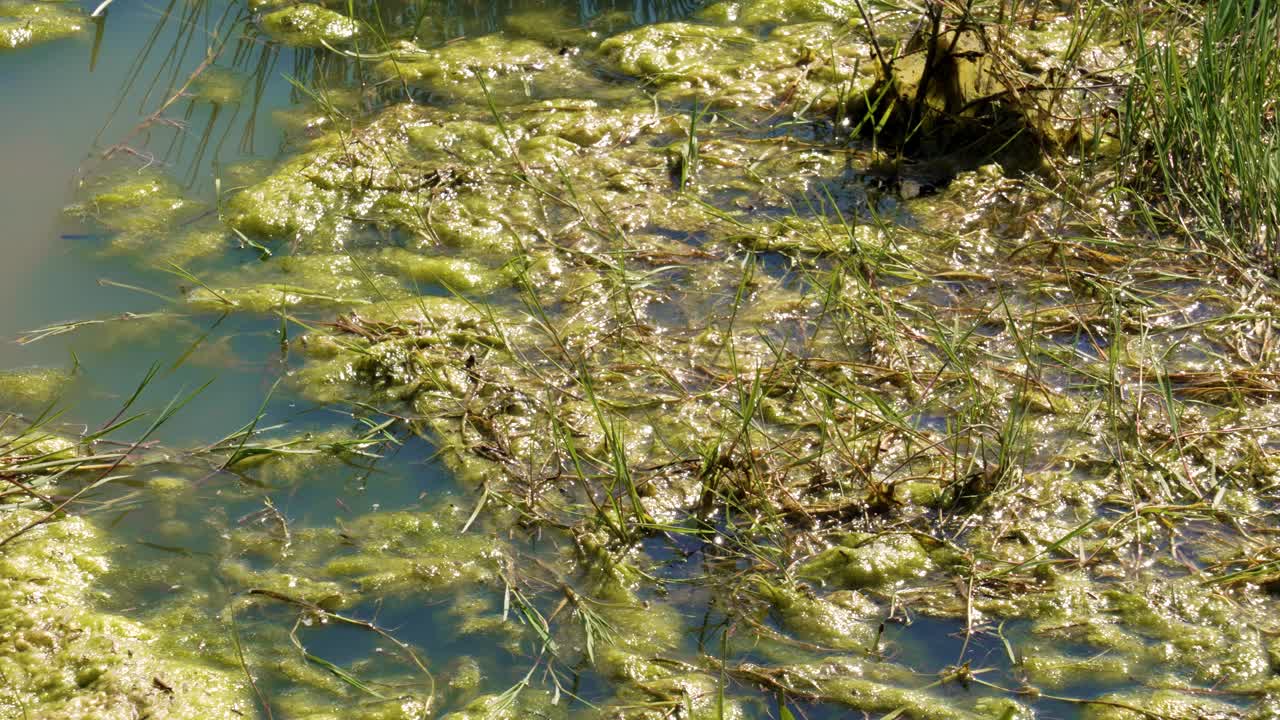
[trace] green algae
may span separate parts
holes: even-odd
[[[551,720],[563,720],[569,716],[562,706],[554,702],[553,696],[549,692],[517,686],[517,693],[489,694],[475,699],[460,710],[445,715],[441,720],[518,720],[522,718],[536,717]]]
[[[361,517],[349,526],[349,532],[359,549],[356,553],[333,559],[322,570],[329,577],[350,578],[365,592],[388,594],[435,590],[463,584],[470,585],[491,581],[495,578],[497,560],[501,555],[500,546],[492,540],[478,536],[458,536],[456,532],[462,518],[443,518],[431,513],[375,513]]]
[[[1135,592],[1112,589],[1106,590],[1107,610],[1122,619],[1126,626],[1133,628],[1155,642],[1147,650],[1148,655],[1164,663],[1185,665],[1198,681],[1243,684],[1267,677],[1271,669],[1262,636],[1253,624],[1241,624],[1241,610],[1228,598],[1218,593],[1207,592],[1195,582],[1156,582]]]
[[[837,585],[853,588],[882,588],[923,576],[932,565],[928,555],[919,541],[909,535],[891,534],[873,536],[855,533],[839,537],[837,545],[824,551],[804,564],[801,569],[802,576]]]
[[[406,133],[410,142],[428,152],[441,154],[466,163],[475,164],[492,162],[509,151],[508,140],[521,138],[504,133],[493,124],[474,120],[460,119],[449,122],[416,124],[407,128]]]
[[[1265,644],[1254,622],[1240,622],[1246,615],[1226,597],[1206,592],[1195,583],[1148,577],[1140,592],[1126,592],[1115,587],[1101,591],[1093,580],[1076,574],[1062,575],[1044,574],[1050,586],[1014,604],[1017,610],[1001,609],[1003,615],[1028,615],[1036,620],[1031,627],[1033,634],[1044,639],[1065,640],[1090,646],[1094,654],[1084,657],[1066,657],[1041,649],[1030,650],[1024,664],[1031,678],[1051,688],[1071,683],[1075,677],[1111,678],[1118,682],[1156,667],[1172,670],[1194,681],[1223,683],[1235,687],[1251,687],[1268,677],[1270,667]],[[984,602],[979,604],[990,612],[1000,604]]]
[[[473,595],[458,595],[451,604],[449,612],[451,620],[456,624],[456,632],[460,637],[477,639],[513,654],[520,654],[534,635],[534,631],[503,612],[502,608],[490,598]],[[475,697],[476,692],[468,692],[469,696]]]
[[[506,31],[516,36],[526,38],[557,48],[584,47],[596,44],[599,40],[599,34],[576,22],[576,18],[572,17],[565,7],[556,9],[528,10],[505,15],[504,24]]]
[[[879,619],[929,615],[980,635],[1006,618],[1027,620],[1026,679],[1052,690],[1088,677],[1127,686],[1134,669],[1169,668],[1169,684],[1263,692],[1268,601],[1254,589],[1198,599],[1179,562],[1141,563],[1165,553],[1162,538],[1200,552],[1211,543],[1158,514],[1177,502],[1251,519],[1270,507],[1244,482],[1269,487],[1268,460],[1247,467],[1222,428],[1270,423],[1183,411],[1180,431],[1143,386],[1176,366],[1128,347],[1138,308],[1166,308],[1182,322],[1216,301],[1178,307],[1167,278],[1151,280],[1141,261],[1121,267],[1109,245],[1071,247],[1058,230],[1068,212],[993,165],[960,174],[937,196],[922,173],[885,194],[850,192],[884,155],[815,141],[790,113],[844,113],[846,98],[873,91],[876,61],[847,23],[851,7],[766,1],[712,6],[700,16],[736,27],[663,22],[604,40],[566,24],[511,18],[508,31],[439,46],[400,44],[376,59],[380,76],[449,108],[402,104],[365,117],[360,102],[340,102],[344,116],[310,106],[288,119],[298,152],[269,173],[249,173],[225,199],[228,223],[279,252],[264,264],[206,275],[186,296],[198,311],[309,309],[335,321],[292,341],[303,361],[291,377],[304,397],[343,404],[368,401],[402,418],[398,424],[430,438],[455,479],[483,495],[460,506],[343,517],[337,527],[235,532],[221,573],[242,591],[255,588],[327,608],[366,607],[385,598],[450,604],[442,637],[456,634],[538,664],[603,676],[604,714],[611,717],[750,717],[757,708],[731,695],[719,708],[720,670],[760,688],[891,717],[1029,719],[1032,710],[1007,697],[972,698],[931,688],[936,676],[891,662],[821,659],[820,648],[880,654]],[[934,112],[982,122],[993,106],[973,101],[1007,86],[991,70],[995,50],[959,31],[949,84],[923,96]],[[407,709],[370,701],[339,713],[314,700],[313,689],[351,700],[351,686],[296,657],[264,663],[297,685],[279,701],[290,715],[396,717]],[[456,718],[568,713],[522,684],[506,695],[476,664],[457,672]],[[731,658],[691,657],[680,643],[698,611],[739,610],[724,581],[745,568],[771,577],[754,588],[745,622],[727,619]],[[268,490],[297,492],[335,459],[277,453],[233,464]],[[639,544],[676,536],[729,564],[674,583]],[[491,529],[579,551],[590,560],[527,562],[487,535]],[[493,594],[503,586],[529,594],[557,643],[554,653]],[[898,102],[918,96],[919,48],[892,60]],[[599,81],[593,63],[644,80],[658,100],[640,99],[636,83]],[[1223,485],[1195,495],[1178,490],[1185,465]],[[420,282],[487,298],[406,297]],[[212,231],[184,259],[212,258],[228,237]],[[910,229],[861,213],[865,204],[909,216]],[[693,132],[683,101],[714,107]],[[1237,568],[1256,561],[1222,549],[1210,561]],[[737,648],[761,648],[769,667],[742,660]],[[965,165],[947,160],[929,169],[946,179]],[[1112,696],[1157,704],[1166,700],[1142,691]],[[1214,340],[1212,358],[1235,357],[1233,345]],[[1115,347],[1114,369],[1087,355]],[[1254,607],[1231,629],[1232,602]],[[943,669],[946,683],[965,684],[963,673]],[[1192,715],[1220,708],[1168,705]],[[696,159],[690,183],[675,178]],[[586,630],[597,615],[611,631]],[[1115,456],[1142,457],[1141,471]],[[1104,418],[1100,396],[1119,409]]]
[[[862,64],[868,47],[824,22],[776,27],[765,40],[737,25],[715,26],[679,22],[645,26],[609,38],[598,47],[599,55],[617,71],[653,82],[669,94],[687,101],[698,97],[718,108],[769,108],[794,102],[800,107],[830,109],[872,85],[875,70]],[[828,59],[810,68],[815,57]]]
[[[360,308],[352,318],[354,322],[374,325],[396,325],[404,323],[417,328],[414,337],[373,338],[353,343],[334,343],[319,337],[306,336],[300,341],[305,352],[319,360],[304,367],[294,375],[295,383],[310,397],[321,400],[349,397],[371,390],[397,400],[413,399],[419,387],[455,391],[467,386],[466,374],[463,367],[467,356],[458,352],[469,347],[471,353],[483,353],[503,345],[505,340],[493,326],[494,320],[505,314],[452,297],[422,296],[402,300],[377,303]]]
[[[860,225],[850,228],[817,220],[806,221],[788,218],[762,228],[757,232],[746,235],[741,239],[754,249],[792,253],[892,253],[902,256],[904,266],[912,257],[899,245],[890,248],[889,240],[881,229],[871,225]],[[899,244],[903,239],[899,236],[892,239]]]
[[[106,252],[134,257],[142,264],[169,270],[172,264],[185,266],[197,261],[219,258],[235,243],[222,226],[200,224],[183,233],[171,235],[147,231],[135,232],[123,232],[112,237]]]
[[[308,105],[272,110],[271,116],[272,124],[280,128],[293,143],[302,144],[322,133],[331,126],[337,118],[330,108]],[[259,181],[265,173],[254,173],[244,185]]]
[[[632,75],[663,79],[681,78],[687,80],[705,79],[711,69],[700,64],[735,47],[749,47],[755,43],[751,34],[739,28],[706,26],[683,23],[670,23],[654,26],[646,26],[609,39],[601,45],[600,52],[622,71]]]
[[[274,40],[295,47],[321,47],[326,44],[339,44],[354,38],[362,32],[359,23],[351,18],[319,5],[303,2],[264,14],[260,20],[263,30]]]
[[[191,288],[186,295],[187,303],[197,311],[215,312],[229,310],[236,310],[255,313],[271,313],[302,306],[347,306],[367,301],[358,295],[350,296],[334,295],[306,287],[281,284],[263,284],[247,286],[214,288],[204,287]]]
[[[132,172],[118,171],[91,178],[83,189],[86,199],[67,208],[68,214],[93,223],[110,233],[103,253],[132,256],[141,264],[168,269],[171,263],[181,264],[220,255],[230,246],[225,228],[211,221],[196,222],[207,206],[188,197],[173,178],[160,172],[148,171]],[[174,232],[174,227],[189,225],[185,232]]]
[[[571,53],[561,53],[558,48],[533,40],[509,38],[500,33],[461,40],[435,48],[422,48],[404,40],[390,47],[391,57],[377,65],[376,71],[384,77],[422,88],[446,101],[467,103],[479,107],[486,107],[487,98],[504,107],[542,98],[577,97],[608,97],[619,92],[594,77],[573,60]]]
[[[873,623],[883,614],[876,605],[857,593],[850,591],[836,591],[824,597],[818,597],[807,591],[784,589],[761,581],[761,590],[774,612],[779,615],[783,627],[798,639],[841,650],[872,650],[878,635]]]
[[[480,687],[483,676],[481,668],[474,657],[464,656],[454,660],[448,675],[447,683],[450,688],[463,691],[472,691]]]
[[[1153,715],[1180,720],[1194,718],[1214,720],[1240,717],[1239,709],[1217,700],[1195,696],[1168,690],[1146,693],[1130,693],[1105,695],[1098,699],[1104,702],[1088,706],[1083,716],[1087,720],[1135,720]]]
[[[337,306],[344,307],[404,296],[409,293],[396,280],[373,269],[367,270],[357,254],[316,253],[276,257],[253,266],[250,270],[211,275],[201,279],[201,284],[187,289],[186,302],[196,309],[215,311],[229,309],[258,313],[276,312],[284,308]]]
[[[235,455],[229,462],[237,471],[251,475],[255,481],[265,487],[278,488],[294,487],[323,477],[325,473],[340,469],[359,459],[364,449],[375,444],[372,440],[342,429],[333,429],[319,432],[310,432],[295,436],[276,438],[262,446]]]
[[[35,368],[27,370],[13,370],[0,372],[0,405],[11,410],[27,412],[44,409],[57,402],[63,395],[71,381],[71,376],[64,371],[44,368]]]
[[[317,580],[301,575],[287,572],[257,571],[240,562],[227,561],[219,565],[218,571],[228,582],[253,591],[264,591],[297,599],[327,610],[336,610],[349,607],[355,603],[354,593],[346,586],[333,581]]]
[[[193,83],[189,91],[195,98],[216,105],[231,105],[240,102],[244,93],[248,79],[239,73],[223,68],[214,67],[207,70],[199,75]]]
[[[603,708],[600,716],[624,718],[628,720],[659,720],[677,712],[691,720],[744,720],[751,716],[745,704],[739,699],[731,696],[722,698],[722,687],[718,678],[708,674],[668,672],[661,676],[637,681],[625,686],[614,703]]]
[[[734,0],[729,2],[717,2],[699,11],[697,17],[720,24],[735,24],[755,28],[768,26],[789,25],[807,22],[820,21],[842,24],[857,17],[850,5],[829,0]]]
[[[413,282],[444,286],[455,291],[484,294],[510,283],[511,279],[502,272],[465,258],[447,257],[432,257],[397,248],[386,248],[378,257],[379,264],[390,273],[407,278]]]
[[[837,702],[859,711],[912,718],[918,720],[1001,720],[1008,717],[1025,717],[1025,711],[1013,701],[973,703],[972,709],[961,706],[927,690],[911,689],[912,685],[922,685],[912,672],[900,665],[872,663],[841,657],[813,663],[767,668],[752,664],[744,664],[739,671],[746,675],[769,679],[770,683],[787,689],[796,694],[815,693],[827,702]]]
[[[464,521],[455,508],[447,506],[419,511],[374,512],[360,516],[345,525],[345,531],[299,530],[297,546],[278,535],[261,532],[240,532],[233,536],[237,553],[252,558],[265,558],[274,563],[271,570],[257,570],[239,560],[224,564],[221,571],[240,588],[266,590],[328,608],[344,608],[359,600],[483,585],[495,581],[503,547],[495,540],[478,534],[458,535],[457,531]]]
[[[34,425],[26,427],[14,416],[8,416],[3,422],[11,432],[0,432],[0,472],[6,480],[6,490],[0,494],[0,514],[18,508],[37,509],[47,504],[49,495],[55,492],[59,482],[77,479],[76,470],[89,460],[81,460],[91,455],[91,445],[75,437],[47,430],[43,419]],[[48,417],[49,407],[41,407],[42,418]]]
[[[751,33],[734,26],[721,27],[678,23],[644,26],[610,38],[599,45],[598,52],[613,67],[625,74],[648,79],[664,87],[692,96],[700,93],[724,104],[740,105],[749,100],[759,102],[762,94],[773,95],[771,88],[762,93],[757,79],[760,69],[757,64],[748,61],[758,42]]]
[[[37,461],[54,461],[72,459],[80,453],[80,445],[70,438],[55,434],[39,431],[29,431],[18,435],[0,434],[0,448],[5,454],[5,465],[16,461],[15,455]],[[54,468],[48,472],[57,472]]]
[[[946,503],[947,497],[944,489],[939,483],[930,481],[911,481],[894,485],[895,500],[904,504],[914,504],[925,507],[940,507]]]
[[[139,347],[154,347],[163,340],[180,339],[190,341],[199,336],[201,330],[190,319],[180,314],[167,312],[150,313],[125,313],[95,322],[79,330],[89,348],[96,352],[106,352],[126,346]]]
[[[379,190],[359,191],[366,184],[373,187],[376,176],[371,172],[361,175],[344,160],[349,157],[343,148],[333,148],[334,141],[327,141],[291,160],[262,182],[235,194],[227,202],[225,210],[228,224],[244,232],[269,238],[290,239],[307,247],[322,250],[340,249],[345,235],[349,234],[353,222],[340,212],[348,205],[368,207],[385,193]],[[374,156],[370,158],[382,168],[387,167]],[[384,137],[376,138],[382,146],[389,144]],[[355,187],[348,191],[346,183]]]
[[[547,214],[542,183],[580,187],[598,197],[597,208],[625,207],[627,214],[610,218],[622,228],[640,228],[659,217],[674,219],[672,200],[644,192],[665,181],[665,166],[642,145],[644,139],[672,129],[671,120],[638,103],[614,110],[590,101],[562,100],[532,103],[498,129],[490,120],[456,117],[407,104],[388,110],[372,122],[348,132],[335,130],[318,138],[269,177],[231,196],[226,205],[227,221],[242,232],[262,238],[288,240],[302,252],[331,252],[354,242],[365,227],[409,230],[408,249],[426,251],[441,244],[483,254],[506,255],[516,252],[523,238],[546,232]],[[511,174],[536,172],[527,182],[514,181]]]
[[[514,213],[521,198],[496,195],[493,188],[482,185],[488,192],[469,193],[451,203],[458,189],[479,183],[483,178],[470,179],[469,171],[448,154],[454,141],[426,133],[441,119],[436,112],[404,104],[381,115],[376,121],[350,132],[335,132],[319,138],[265,179],[230,196],[225,207],[227,223],[241,231],[261,238],[290,240],[300,251],[324,253],[343,250],[365,223],[388,228],[413,228],[426,241],[443,241],[457,246],[493,251],[510,251],[514,244],[510,234],[499,222],[504,201]],[[428,152],[420,154],[414,150],[419,146]]]
[[[628,656],[648,658],[656,657],[678,647],[685,632],[685,620],[676,609],[664,603],[656,604],[640,600],[635,594],[616,585],[611,588],[607,582],[604,587],[598,588],[592,601],[598,605],[598,611],[614,630],[609,643],[613,652],[622,654],[602,658],[601,662],[607,674],[618,674],[621,669],[616,663],[630,663]]]
[[[0,570],[5,580],[0,596],[0,618],[7,630],[0,642],[0,668],[8,691],[0,696],[0,717],[13,720],[35,716],[43,718],[128,718],[146,715],[171,718],[236,718],[254,711],[242,679],[189,653],[170,652],[160,645],[155,631],[132,620],[95,610],[97,580],[111,565],[102,534],[82,519],[71,518],[41,525],[0,550]],[[6,535],[34,517],[28,512],[0,514],[0,533]]]
[[[279,699],[280,708],[290,716],[310,720],[418,720],[429,715],[430,705],[418,699],[394,699],[382,701],[376,701],[338,710],[333,710],[302,695],[287,695]]]
[[[109,230],[124,235],[159,235],[175,223],[178,218],[193,215],[203,209],[186,198],[174,179],[158,172],[145,171],[141,172],[118,172],[93,179],[88,189],[88,199],[69,208],[71,214],[93,220]]]
[[[559,99],[529,104],[518,120],[518,127],[535,136],[554,136],[571,142],[583,148],[615,146],[632,141],[644,131],[656,129],[670,132],[673,128],[669,119],[656,112],[652,106],[638,103],[619,106],[605,106],[594,100],[575,100]]]
[[[1140,668],[1132,660],[1107,653],[1081,657],[1076,657],[1043,651],[1038,648],[1027,648],[1021,666],[1027,674],[1029,682],[1038,688],[1051,691],[1090,681],[1109,684],[1117,684],[1132,681]]]
[[[55,2],[51,3],[20,0],[4,0],[0,5],[0,51],[19,49],[43,43],[75,36],[83,29],[84,17],[80,11],[67,3]]]

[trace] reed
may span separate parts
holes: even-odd
[[[1123,105],[1121,129],[1129,163],[1129,190],[1138,203],[1150,209],[1151,222],[1159,231],[1177,230],[1197,243],[1224,251],[1235,260],[1260,261],[1273,276],[1280,268],[1280,153],[1276,146],[1276,104],[1280,94],[1280,4],[1272,0],[1218,0],[1189,24],[1171,6],[1162,13],[1137,19],[1134,76]]]

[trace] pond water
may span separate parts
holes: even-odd
[[[291,3],[178,0],[165,5],[120,0],[73,37],[0,54],[0,273],[1,401],[15,413],[6,428],[95,443],[41,454],[4,435],[10,463],[83,456],[68,474],[10,466],[3,505],[0,614],[0,717],[349,718],[991,718],[1272,717],[1276,650],[1270,555],[1238,551],[1270,521],[1276,449],[1265,429],[1240,440],[1236,427],[1275,427],[1259,334],[1270,289],[1225,288],[1152,248],[1117,248],[1034,180],[990,163],[995,154],[921,159],[889,173],[882,149],[849,133],[849,97],[873,87],[872,59],[853,10],[816,3],[546,2]],[[874,4],[883,32],[909,37],[910,12]],[[338,14],[309,24],[297,7]]]
[[[7,368],[50,367],[70,370],[79,360],[79,368],[62,401],[78,422],[99,422],[111,416],[154,362],[165,367],[164,378],[151,389],[159,395],[218,378],[210,393],[177,418],[165,436],[200,443],[239,426],[257,411],[264,390],[279,372],[263,363],[262,344],[253,340],[259,329],[245,327],[216,329],[207,340],[210,346],[230,348],[232,343],[256,343],[254,350],[232,364],[229,355],[198,368],[187,366],[169,370],[187,347],[172,334],[149,333],[125,342],[114,342],[109,332],[60,335],[29,344],[14,342],[30,331],[69,321],[100,320],[128,313],[148,313],[166,309],[159,299],[121,286],[154,287],[158,274],[141,271],[137,262],[127,257],[101,255],[104,233],[66,216],[62,210],[78,200],[77,185],[106,147],[125,135],[154,109],[173,73],[189,73],[199,63],[204,48],[194,48],[186,57],[162,58],[179,41],[181,21],[173,8],[134,4],[113,9],[106,21],[96,59],[92,34],[0,56],[0,78],[6,98],[0,112],[5,160],[0,175],[7,229],[3,239],[5,252],[14,260],[2,271],[6,305],[16,309],[0,320],[4,337],[2,364]],[[194,173],[201,191],[207,191],[211,178],[206,161],[197,172],[190,152],[165,163],[179,177]],[[288,105],[288,84],[277,75],[264,95],[264,111]],[[269,155],[280,146],[279,131],[264,123],[254,134],[255,145]],[[239,143],[230,143],[222,162],[240,159]],[[168,137],[156,137],[141,148],[164,147]],[[151,41],[155,49],[153,58],[142,54]],[[226,6],[212,6],[207,12],[222,14]]]

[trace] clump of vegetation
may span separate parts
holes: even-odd
[[[360,25],[351,18],[319,5],[308,3],[299,3],[266,13],[260,20],[263,30],[274,39],[287,45],[299,47],[321,47],[327,44],[339,44],[352,39],[360,33]]]
[[[97,579],[111,567],[106,540],[90,523],[78,518],[41,524],[10,543],[13,534],[39,519],[33,510],[0,511],[0,539],[6,541],[0,555],[0,574],[5,581],[0,592],[0,620],[7,630],[0,642],[0,669],[6,690],[0,697],[0,718],[42,717],[71,720],[88,716],[125,717],[154,713],[178,719],[243,717],[252,707],[248,686],[235,672],[200,660],[191,653],[170,651],[156,631],[130,619],[95,609]]]
[[[74,36],[80,32],[84,24],[84,17],[78,10],[63,2],[38,2],[30,0],[4,0],[0,5],[0,50],[14,50],[42,43]]]
[[[1246,264],[1257,258],[1271,275],[1280,272],[1280,159],[1276,146],[1276,104],[1280,94],[1280,34],[1280,7],[1267,0],[1248,0],[1244,2],[1214,2],[1190,17],[1169,13],[1139,18],[1134,56],[1134,76],[1123,107],[1125,138],[1134,155],[1128,178],[1135,199],[1159,218],[1158,229],[1177,228],[1195,241],[1227,253]]]
[[[40,368],[0,372],[0,406],[12,410],[32,411],[47,410],[56,404],[72,380],[68,373],[56,370]]]

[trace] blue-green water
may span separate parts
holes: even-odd
[[[148,3],[122,3],[108,12],[95,67],[90,71],[93,33],[0,56],[0,82],[6,102],[0,103],[0,154],[0,211],[6,219],[3,289],[6,312],[0,320],[0,364],[7,368],[40,366],[70,369],[79,363],[75,381],[61,401],[77,422],[100,422],[111,415],[154,362],[165,368],[161,381],[152,386],[151,402],[214,378],[215,384],[160,435],[184,443],[206,441],[239,426],[258,409],[264,391],[280,372],[263,357],[262,328],[226,324],[212,331],[205,342],[232,351],[207,363],[188,363],[169,371],[193,338],[153,333],[117,343],[110,331],[73,333],[26,344],[13,342],[30,331],[61,323],[164,310],[164,304],[143,293],[101,283],[105,281],[170,292],[174,284],[160,273],[141,272],[135,259],[102,254],[102,232],[66,216],[62,210],[78,200],[77,183],[100,167],[102,154],[157,108],[174,76],[186,77],[200,62],[204,46],[192,44],[185,56],[165,57],[182,35],[176,11]],[[193,172],[197,191],[207,196],[211,189],[210,156],[197,168],[191,168],[192,152],[155,160],[179,178]],[[143,153],[162,153],[176,131],[161,127],[128,141]],[[263,113],[289,104],[287,81],[275,73],[262,100]],[[281,145],[279,131],[262,122],[252,136],[260,157],[271,157]],[[220,159],[227,163],[243,158],[238,142],[229,142]],[[217,318],[197,318],[194,326],[208,329]],[[208,109],[199,109],[190,122],[195,129]],[[140,54],[158,29],[150,56]],[[215,4],[207,10],[216,17],[227,9]],[[212,26],[202,21],[195,34]]]

